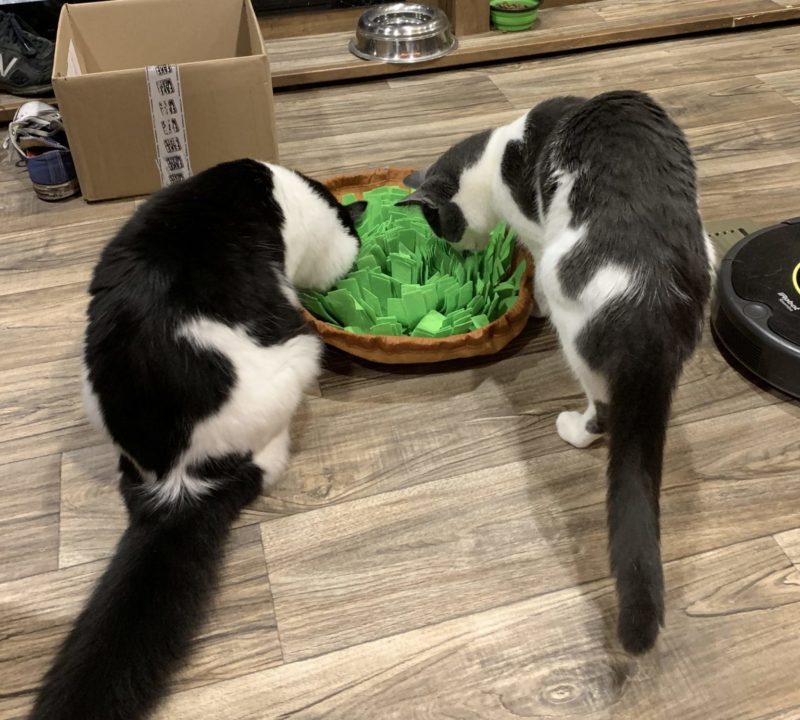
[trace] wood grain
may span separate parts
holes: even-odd
[[[86,422],[81,399],[81,362],[77,356],[70,359],[40,363],[5,371],[0,379],[0,396],[4,401],[0,406],[0,427],[4,428],[0,441],[0,464],[22,459],[34,458],[98,444],[103,437]]]
[[[85,293],[86,283],[76,284],[47,288],[0,296],[0,322],[7,345],[0,359],[0,371],[81,356],[82,348],[82,339],[87,301]],[[49,339],[47,345],[42,345],[41,338],[46,334]]]
[[[769,224],[797,216],[798,212],[797,192],[786,184],[796,179],[800,170],[800,164],[795,163],[766,166],[749,170],[739,171],[733,162],[728,173],[705,177],[701,168],[700,188],[701,208],[706,217],[728,217],[743,214],[742,209],[747,209],[747,215],[763,225]]]
[[[206,626],[198,638],[196,649],[191,660],[172,685],[177,690],[191,688],[266,669],[282,661],[272,609],[269,586],[257,527],[234,531],[213,610]],[[103,561],[84,564],[0,585],[2,624],[5,636],[0,651],[0,719],[22,718],[40,678],[49,665],[55,649],[59,645],[105,566]]]
[[[64,568],[110,557],[120,536],[127,525],[127,515],[117,488],[118,472],[118,454],[109,441],[102,444],[63,453],[61,468],[60,517],[58,551],[58,566]],[[243,512],[240,518],[234,523],[235,528],[250,525],[278,516],[277,502],[261,498]]]
[[[29,101],[31,98],[24,98],[16,95],[0,92],[0,123],[6,123],[13,119],[14,114],[19,107],[25,102]],[[55,100],[54,96],[39,98],[45,102],[51,103]]]
[[[683,0],[680,4],[680,9],[675,8],[672,3],[663,3],[656,0],[616,0],[612,3],[598,3],[595,9],[600,16],[609,21],[634,20],[644,15],[650,18],[662,18],[666,21],[675,18],[678,14],[682,17],[706,17],[712,12],[710,4],[705,0]],[[715,8],[719,12],[725,12],[734,17],[745,14],[775,11],[776,3],[771,0],[733,0]]]
[[[601,720],[624,718],[707,720],[739,720],[772,717],[794,718],[789,709],[800,703],[800,690],[794,680],[800,656],[800,638],[785,629],[794,625],[800,596],[800,577],[771,538],[761,538],[715,552],[674,561],[667,565],[667,629],[657,654],[636,662],[619,651],[612,638],[614,601],[611,583],[602,581],[455,619],[354,648],[347,649],[173,697],[157,717],[164,720],[189,720],[222,707],[236,706],[239,720],[270,720],[274,718],[418,720],[443,717],[488,720],[517,720],[521,718],[565,718]]]
[[[364,12],[364,8],[343,8],[331,10],[316,10],[312,12],[288,12],[275,15],[260,16],[258,21],[265,40],[280,38],[298,38],[309,35],[315,35],[333,32],[354,31],[359,17]],[[452,13],[453,0],[425,0],[427,5],[444,8],[448,13]],[[482,31],[488,30],[488,24]]]
[[[734,167],[738,171],[758,170],[766,166],[774,167],[780,165],[800,162],[800,119],[795,113],[747,120],[737,119],[733,121],[687,130],[687,135],[696,158],[702,162],[698,174],[701,179],[721,174],[729,174]]]
[[[355,118],[368,118],[369,129],[376,135],[391,133],[390,140],[397,143],[396,133],[400,125],[405,133],[416,134],[421,140],[433,121],[452,122],[452,117],[479,116],[512,109],[512,105],[486,74],[452,78],[444,95],[439,85],[406,83],[390,88],[385,81],[375,81],[353,86],[324,88],[314,90],[279,93],[274,97],[281,144],[300,143],[319,139],[323,130],[325,136],[341,136],[351,134],[357,125],[363,133],[363,127]],[[398,118],[398,108],[402,108],[402,119]]]
[[[584,402],[547,325],[533,320],[518,339],[494,358],[437,367],[387,368],[330,352],[318,387],[307,398],[292,428],[292,461],[286,476],[248,509],[237,523],[217,617],[203,634],[202,647],[175,688],[180,691],[160,717],[304,718],[509,720],[529,717],[631,720],[798,720],[798,575],[800,549],[797,429],[800,404],[739,374],[721,356],[708,332],[680,380],[669,432],[663,502],[663,535],[669,590],[667,627],[655,654],[638,662],[621,655],[613,640],[615,605],[605,558],[603,445],[582,452],[566,448],[554,430],[555,415]],[[88,205],[80,199],[49,206],[35,198],[24,172],[4,164],[0,166],[0,334],[4,350],[0,365],[0,627],[0,720],[22,720],[38,678],[126,525],[116,488],[116,458],[110,443],[86,423],[80,401],[80,348],[85,290],[97,253],[141,200]],[[746,216],[761,225],[797,214],[800,32],[794,25],[496,64],[276,94],[282,159],[318,177],[387,163],[420,166],[472,132],[513,119],[537,99],[567,92],[595,93],[625,84],[651,91],[687,129],[697,152],[702,210],[709,221]],[[581,3],[549,16],[554,37],[598,22],[598,3]]]
[[[756,720],[796,720],[800,715],[800,704],[794,705],[783,710],[780,710],[774,713],[770,712],[766,715],[761,716]]]
[[[800,567],[800,529],[793,529],[785,532],[776,534],[775,539],[793,563]]]
[[[363,8],[323,11],[318,10],[313,12],[291,13],[258,17],[258,23],[265,41],[289,38],[300,38],[310,35],[315,35],[333,32],[352,32],[355,28],[359,17],[364,12]]]
[[[61,225],[51,222],[37,229],[20,232],[3,232],[3,261],[0,267],[0,296],[14,293],[77,283],[83,283],[88,286],[92,270],[101,250],[118,229],[124,218]],[[69,202],[80,203],[84,201],[75,200]]]
[[[119,454],[109,442],[100,445],[64,453],[62,457],[61,474],[59,567],[65,568],[106,558],[112,554],[117,542],[127,525],[127,514],[117,488]]]
[[[569,451],[418,485],[411,488],[267,523],[262,529],[285,658],[297,660],[402,631],[603,577],[606,573],[604,453],[600,447],[587,452]],[[794,425],[800,410],[790,405],[776,405],[673,428],[666,452],[663,499],[663,557],[675,558],[794,526],[800,494],[795,478],[800,468]],[[738,436],[755,423],[775,441],[767,461],[758,448],[742,448]],[[701,436],[721,453],[710,459],[688,442],[690,436]],[[739,493],[746,493],[753,504],[739,510]],[[756,486],[769,493],[759,507]],[[763,480],[765,462],[772,470],[768,483]],[[497,438],[483,435],[483,444],[497,444]],[[778,465],[786,470],[781,481],[774,470]]]
[[[370,77],[381,77],[430,69],[438,69],[559,52],[715,30],[737,28],[800,18],[800,7],[783,6],[769,0],[694,0],[677,3],[647,2],[639,3],[635,0],[604,0],[599,2],[540,9],[539,21],[533,31],[518,33],[486,33],[462,38],[457,49],[445,57],[412,68],[360,60],[351,55],[347,48],[351,32],[328,33],[300,38],[267,40],[275,88]],[[577,24],[568,20],[576,14],[592,20]]]
[[[553,427],[560,410],[581,408],[583,401],[580,391],[557,351],[554,337],[542,329],[548,336],[526,335],[532,351],[530,355],[523,339],[495,362],[453,364],[434,370],[427,368],[388,369],[353,361],[322,378],[322,398],[311,400],[298,416],[295,426],[296,450],[287,474],[258,504],[262,509],[284,514],[342,502],[458,474],[464,469],[488,469],[512,460],[529,459],[564,449]],[[721,358],[707,335],[701,348],[686,368],[675,402],[673,421],[675,425],[779,402],[779,398],[745,381]],[[343,408],[347,411],[348,433],[343,435],[340,424]]]
[[[0,506],[0,545],[3,549],[0,565],[0,582],[54,570],[58,565],[59,527],[58,501],[60,485],[59,465],[60,459],[58,454],[34,459],[0,465],[0,487],[2,491],[2,502]]]
[[[3,221],[2,232],[8,233],[34,229],[40,231],[54,225],[66,225],[88,221],[125,218],[130,214],[134,207],[134,200],[126,199],[94,204],[89,204],[79,197],[72,198],[58,203],[49,203],[41,200],[33,193],[31,182],[25,168],[5,165],[0,180],[0,217]],[[0,137],[5,137],[5,132],[0,132]]]
[[[648,91],[670,113],[671,117],[685,129],[706,127],[727,122],[745,122],[784,114],[795,115],[796,107],[787,96],[767,81],[750,76],[687,84],[664,63],[657,61],[649,65],[655,69],[646,82],[627,78],[626,83]],[[520,81],[513,72],[493,77],[495,83],[515,106],[524,111],[554,94],[552,89],[538,87],[534,84]],[[587,78],[586,86],[569,87],[569,93],[581,96],[589,96],[618,87],[618,81],[608,81]],[[643,62],[648,63],[657,57],[639,58],[639,63],[621,53],[615,51],[614,56],[620,60],[616,71],[625,75]],[[658,87],[659,82],[676,84]]]
[[[337,355],[331,358],[332,369],[322,378],[323,396],[308,398],[293,426],[293,452],[288,472],[241,517],[242,525],[393,490],[459,473],[463,468],[478,469],[498,466],[513,458],[525,459],[563,450],[564,446],[554,431],[555,418],[562,409],[579,407],[583,401],[577,385],[558,354],[553,332],[531,324],[525,335],[499,357],[476,363],[457,363],[437,369],[414,367],[390,370]],[[116,457],[107,444],[65,453],[62,474],[61,562],[67,565],[107,556],[126,520],[115,489]],[[687,366],[675,401],[673,424],[677,425],[779,402],[779,397],[748,383],[721,359],[707,334],[698,353]],[[351,432],[343,438],[338,420],[345,406]],[[475,442],[476,435],[492,439],[491,444]],[[386,432],[387,417],[391,417],[392,432]],[[433,422],[437,432],[428,431]]]
[[[534,31],[519,33],[488,32],[488,17],[470,7],[466,13],[458,8],[474,2],[476,9],[483,0],[433,0],[456,14],[455,20],[460,37],[460,48],[444,58],[413,67],[363,61],[351,55],[347,47],[358,12],[345,10],[328,13],[295,15],[284,18],[264,18],[260,20],[271,62],[274,87],[279,88],[369,77],[388,77],[431,69],[459,67],[472,64],[522,58],[637,41],[658,39],[716,30],[748,27],[800,19],[800,4],[792,0],[683,0],[679,3],[631,0],[601,0],[594,2],[577,2],[566,0],[547,1],[540,10]],[[27,98],[0,94],[0,122],[8,121]]]
[[[623,85],[646,90],[753,76],[758,74],[785,71],[795,65],[793,58],[797,51],[798,35],[796,26],[765,29],[751,29],[746,32],[684,39],[678,42],[647,43],[630,47],[605,49],[586,54],[568,54],[545,58],[536,62],[502,64],[491,68],[492,81],[513,101],[512,93],[521,88],[521,92],[528,92],[530,88],[552,95],[574,92],[578,90],[597,92]]]
[[[281,159],[285,164],[299,168],[312,175],[331,176],[373,167],[393,166],[398,167],[416,167],[425,165],[454,143],[470,135],[488,128],[509,122],[520,116],[520,111],[513,109],[501,109],[506,106],[504,102],[499,111],[464,115],[456,126],[451,118],[439,117],[417,127],[398,123],[389,134],[386,129],[372,129],[367,122],[359,131],[338,135],[336,144],[332,144],[327,136],[319,136],[306,140],[287,139],[281,146]]]
[[[761,80],[771,87],[775,88],[779,92],[795,104],[800,104],[800,71],[793,69],[784,72],[768,73],[759,76],[759,80]]]
[[[484,0],[444,0],[443,7],[451,19],[456,36],[460,38],[465,36],[485,33],[490,30],[489,10],[488,3]]]

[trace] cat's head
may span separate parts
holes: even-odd
[[[411,174],[404,182],[415,191],[396,204],[401,205],[418,205],[431,228],[439,236],[461,249],[482,250],[488,245],[491,230],[502,218],[497,213],[503,209],[495,207],[493,181],[500,175],[518,204],[520,199],[533,196],[533,176],[540,157],[561,120],[585,102],[585,98],[564,95],[541,102],[525,115],[494,131],[488,130],[474,135],[452,146],[428,168]]]
[[[284,220],[282,230],[286,253],[286,270],[288,279],[297,287],[303,289],[327,290],[352,269],[360,246],[357,225],[367,208],[367,201],[359,201],[346,205],[341,204],[329,189],[322,183],[298,172],[271,165],[275,178],[275,194],[283,210]]]
[[[474,250],[484,249],[489,242],[489,232],[496,221],[489,206],[491,200],[484,191],[484,179],[471,177],[468,171],[476,165],[485,151],[492,131],[484,131],[459,142],[448,150],[427,168],[413,173],[404,180],[405,184],[415,191],[396,204],[401,206],[408,205],[418,205],[433,232],[459,249]]]

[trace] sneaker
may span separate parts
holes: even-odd
[[[52,91],[51,79],[54,51],[54,43],[36,34],[30,26],[13,14],[0,11],[0,91],[18,95],[40,95]]]
[[[36,194],[43,200],[53,201],[67,198],[79,193],[79,187],[74,166],[60,114],[56,108],[39,101],[31,101],[21,106],[9,126],[9,134],[3,146],[21,162],[25,163]]]

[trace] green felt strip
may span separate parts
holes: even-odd
[[[425,315],[420,321],[415,329],[426,332],[432,335],[442,329],[446,317],[434,310],[432,310]]]
[[[493,230],[486,251],[464,254],[434,235],[418,209],[411,207],[398,207],[394,204],[410,192],[404,188],[387,186],[367,191],[362,195],[370,204],[358,227],[361,247],[352,271],[329,292],[300,291],[297,297],[310,312],[324,321],[353,332],[383,335],[411,335],[417,337],[442,337],[469,332],[496,319],[515,304],[525,267],[523,262],[511,274],[510,266],[514,250],[514,236],[501,225]],[[342,198],[346,205],[357,200],[353,193]]]
[[[398,298],[389,298],[387,301],[387,310],[388,314],[396,317],[399,322],[406,327],[410,325],[407,314],[405,305],[402,299]]]
[[[427,308],[425,303],[425,299],[420,290],[405,296],[402,301],[405,307],[406,315],[410,325],[416,326],[418,322],[422,319],[427,312]]]
[[[370,315],[373,322],[377,322],[377,318],[382,315],[382,310],[381,303],[378,297],[365,287],[362,287],[361,291],[362,295],[362,304],[364,308]]]
[[[472,324],[475,329],[479,329],[490,323],[488,316],[481,314],[475,315],[472,319]]]
[[[381,267],[380,266],[376,258],[371,254],[367,253],[359,257],[356,262],[358,269],[363,270],[368,270],[373,269]]]
[[[378,335],[395,336],[399,336],[403,334],[401,324],[397,322],[390,322],[386,323],[377,323],[369,328],[369,334]]]

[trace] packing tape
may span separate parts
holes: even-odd
[[[145,67],[151,116],[156,148],[156,161],[160,173],[162,188],[185,179],[192,175],[186,131],[179,72],[176,65],[157,65]]]

